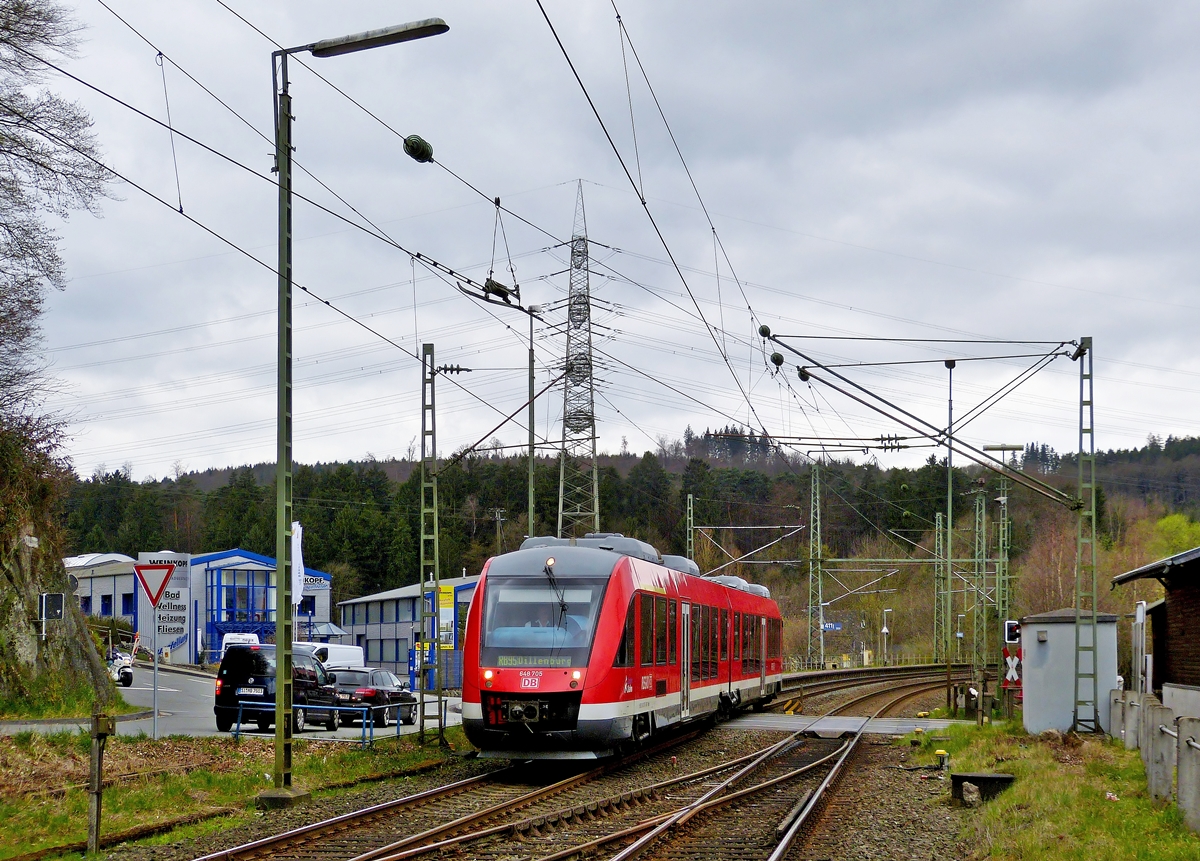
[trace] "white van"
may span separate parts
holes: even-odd
[[[259,645],[260,643],[258,635],[253,633],[225,633],[222,638],[221,651],[218,660],[223,659],[226,649],[231,645]]]
[[[295,646],[303,645],[312,647],[314,656],[328,669],[356,667],[366,666],[363,648],[359,646],[328,643],[293,641]]]

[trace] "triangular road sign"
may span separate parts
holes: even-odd
[[[134,569],[145,593],[152,606],[156,608],[174,571],[176,566],[170,563],[164,564],[135,564]]]

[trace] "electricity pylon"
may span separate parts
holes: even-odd
[[[571,242],[569,294],[567,308],[562,451],[561,450],[557,537],[571,537],[591,531],[598,532],[600,527],[593,368],[589,271],[589,253],[581,180],[578,187],[574,226]]]

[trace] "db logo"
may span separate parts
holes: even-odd
[[[527,677],[521,679],[521,688],[539,688],[539,679],[535,677]]]

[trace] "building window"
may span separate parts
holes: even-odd
[[[101,595],[101,606],[100,615],[104,617],[111,617],[113,614],[113,595]]]
[[[121,597],[121,615],[126,616],[130,616],[134,615],[134,600],[135,596],[134,593],[123,593]]]
[[[367,640],[366,645],[366,660],[370,663],[377,663],[381,661],[382,644],[382,640]]]
[[[315,614],[315,596],[305,596],[300,601],[298,607],[298,615],[311,615]]]
[[[394,601],[385,601],[382,605],[382,623],[395,623],[397,620],[397,606],[398,602]]]
[[[397,655],[397,641],[393,639],[382,640],[381,655],[380,661],[385,662],[394,662],[398,660]]]
[[[371,602],[366,605],[367,609],[367,616],[366,620],[367,624],[378,624],[380,621],[380,602]]]
[[[354,624],[358,625],[360,624],[364,624],[366,619],[366,604],[355,604],[354,607]]]
[[[91,596],[81,596],[79,600],[81,613],[85,615],[90,615],[92,603]]]

